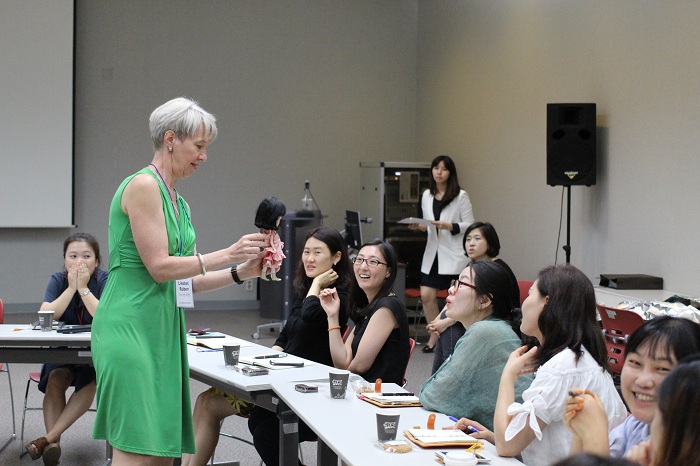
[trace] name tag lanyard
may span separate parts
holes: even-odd
[[[186,307],[190,308],[194,307],[192,288],[191,278],[181,280],[176,280],[176,299],[178,307]],[[179,256],[183,256],[183,241],[182,234],[179,223],[179,216],[175,205],[172,201],[172,197],[166,182],[164,180],[158,169],[154,164],[150,164],[154,169],[161,180],[168,194],[175,216],[179,239]],[[180,198],[175,189],[175,202],[177,203]],[[189,216],[185,208],[183,208],[183,212],[189,221]]]

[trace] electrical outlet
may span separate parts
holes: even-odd
[[[245,283],[245,287],[246,291],[253,291],[254,287],[254,285],[253,280],[246,280]]]

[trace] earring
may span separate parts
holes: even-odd
[[[337,262],[333,262],[334,267],[336,264],[337,266]]]
[[[170,145],[168,148],[169,153],[170,151],[171,153],[173,149]]]

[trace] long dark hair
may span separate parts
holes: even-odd
[[[63,256],[65,259],[66,252],[69,245],[74,242],[85,242],[93,249],[95,256],[97,260],[97,266],[101,265],[101,260],[100,249],[99,244],[95,237],[87,233],[82,233],[74,233],[64,240],[63,247]]]
[[[358,323],[367,316],[370,310],[376,302],[380,299],[390,295],[392,293],[397,274],[398,262],[396,252],[391,244],[380,239],[376,239],[365,243],[360,247],[360,251],[367,246],[378,246],[381,254],[389,270],[389,276],[385,279],[377,293],[374,297],[371,302],[368,302],[366,294],[360,287],[356,279],[353,280],[352,291],[350,301],[350,310],[349,315],[353,322]]]
[[[579,269],[569,264],[550,266],[540,271],[536,284],[540,295],[549,297],[539,317],[538,327],[544,339],[535,357],[540,365],[545,363],[552,357],[568,347],[575,353],[577,362],[582,354],[582,346],[586,348],[597,363],[606,371],[610,370],[607,359],[605,343],[596,319],[596,298],[592,283]]]
[[[505,268],[496,262],[492,261],[477,261],[470,263],[467,267],[472,272],[472,283],[474,284],[477,297],[487,296],[491,299],[493,312],[492,317],[508,322],[512,327],[516,334],[521,337],[520,325],[521,321],[521,314],[519,309],[514,309],[512,303],[512,294],[511,279]]]
[[[474,222],[466,229],[463,238],[463,247],[466,256],[466,246],[467,236],[474,230],[478,229],[486,241],[488,246],[487,248],[486,255],[490,258],[498,257],[500,250],[500,241],[495,229],[491,223],[485,222]]]
[[[653,466],[695,466],[700,465],[700,457],[697,453],[696,447],[700,441],[700,428],[696,417],[700,409],[700,359],[700,355],[696,354],[680,364],[668,374],[661,384],[658,394],[658,408],[662,418],[663,431],[661,445],[655,445]]]
[[[459,195],[461,189],[459,183],[455,164],[449,155],[439,155],[431,162],[431,173],[429,187],[430,192],[434,197],[437,192],[437,184],[432,175],[432,169],[442,162],[445,167],[450,173],[450,175],[447,181],[446,189],[442,199],[440,200],[440,204],[443,209],[446,206],[455,198]]]
[[[347,248],[341,234],[336,229],[327,227],[319,227],[308,231],[304,240],[304,244],[312,237],[324,243],[330,251],[331,255],[335,255],[339,251],[341,254],[339,261],[331,267],[338,273],[338,278],[332,286],[338,289],[349,290],[353,280],[352,279],[351,266],[347,252]],[[297,296],[302,299],[306,296],[313,280],[306,275],[303,261],[300,260],[295,270],[294,287]]]

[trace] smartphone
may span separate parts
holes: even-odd
[[[488,464],[492,461],[490,459],[483,456],[478,453],[474,453],[477,459],[477,464]],[[439,452],[435,452],[435,454],[436,458],[439,463],[444,464],[444,459],[448,452],[449,451],[437,451]]]
[[[300,383],[295,385],[295,389],[300,392],[305,393],[318,392],[318,387],[315,385],[304,384]]]
[[[247,376],[255,376],[268,374],[269,370],[265,368],[250,366],[245,365],[241,366],[237,365],[232,367],[236,370]]]

